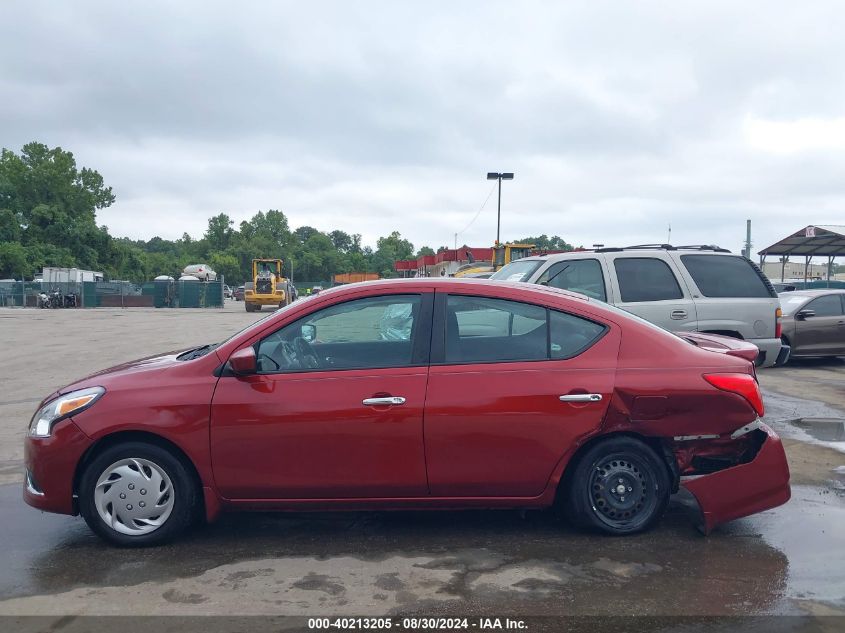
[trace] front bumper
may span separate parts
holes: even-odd
[[[44,438],[27,437],[25,441],[25,455],[24,459],[26,471],[23,489],[23,499],[27,504],[44,511],[65,514],[77,514],[73,494],[74,477],[77,465],[87,449],[91,446],[92,440],[80,430],[71,418],[56,425],[51,436]]]
[[[696,499],[702,514],[702,531],[708,535],[717,525],[779,506],[787,502],[791,495],[789,483],[790,475],[785,453],[779,437],[766,425],[760,422],[758,430],[752,432],[765,434],[758,452],[750,462],[682,482],[682,486],[688,490]]]

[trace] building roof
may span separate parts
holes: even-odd
[[[470,253],[475,261],[491,261],[492,257],[493,249],[489,247],[484,248],[463,246],[457,249],[447,249],[440,252],[435,255],[425,255],[413,260],[399,260],[394,263],[394,269],[398,271],[413,270],[419,269],[448,261],[461,262],[465,262],[469,261],[468,253]]]
[[[810,225],[800,230],[757,253],[762,256],[771,255],[822,256],[829,256],[836,257],[845,256],[845,225]]]

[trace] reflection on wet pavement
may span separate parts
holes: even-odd
[[[845,605],[845,503],[814,488],[799,488],[787,506],[724,526],[706,539],[694,530],[684,503],[674,502],[661,525],[651,533],[625,538],[611,538],[575,532],[544,512],[474,511],[469,512],[313,514],[230,514],[173,544],[153,549],[123,550],[110,547],[94,537],[80,519],[39,513],[22,505],[17,486],[0,486],[0,508],[7,519],[6,545],[0,555],[0,613],[165,613],[220,613],[363,614],[423,611],[427,613],[483,613],[493,607],[500,613],[527,614],[735,614],[796,612],[804,601],[820,601],[839,609]]]
[[[803,429],[810,435],[816,439],[828,442],[845,442],[845,420],[837,418],[812,418],[806,417],[787,421],[790,423]]]

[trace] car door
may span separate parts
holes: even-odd
[[[250,376],[222,375],[214,393],[211,414],[211,449],[215,481],[223,496],[232,499],[310,499],[412,497],[427,494],[422,428],[430,337],[432,296],[429,292],[360,297],[321,308],[253,342],[260,372]]]
[[[615,305],[670,331],[693,331],[697,329],[697,318],[696,307],[690,292],[682,278],[675,269],[674,263],[667,257],[661,254],[648,255],[639,253],[606,253],[612,270]]]
[[[814,299],[804,306],[796,315],[795,323],[796,333],[795,337],[799,354],[805,354],[834,355],[845,354],[845,315],[843,311],[842,295],[837,293],[823,296]],[[807,316],[803,319],[798,318],[798,314],[812,312],[812,316]]]
[[[618,328],[536,305],[511,300],[437,292],[432,347],[432,357],[425,413],[425,442],[430,494],[440,497],[531,497],[541,495],[561,457],[581,438],[600,427],[613,389],[619,342]]]

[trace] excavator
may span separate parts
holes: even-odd
[[[283,275],[283,259],[252,259],[252,281],[245,283],[244,292],[244,304],[247,312],[260,311],[264,305],[283,307],[290,304],[293,300],[291,283]]]
[[[526,257],[532,254],[536,247],[534,244],[514,243],[496,243],[493,247],[493,259],[492,263],[482,262],[475,262],[469,250],[467,252],[469,263],[463,265],[455,272],[454,277],[464,277],[485,278],[490,276],[504,266],[512,261]]]

